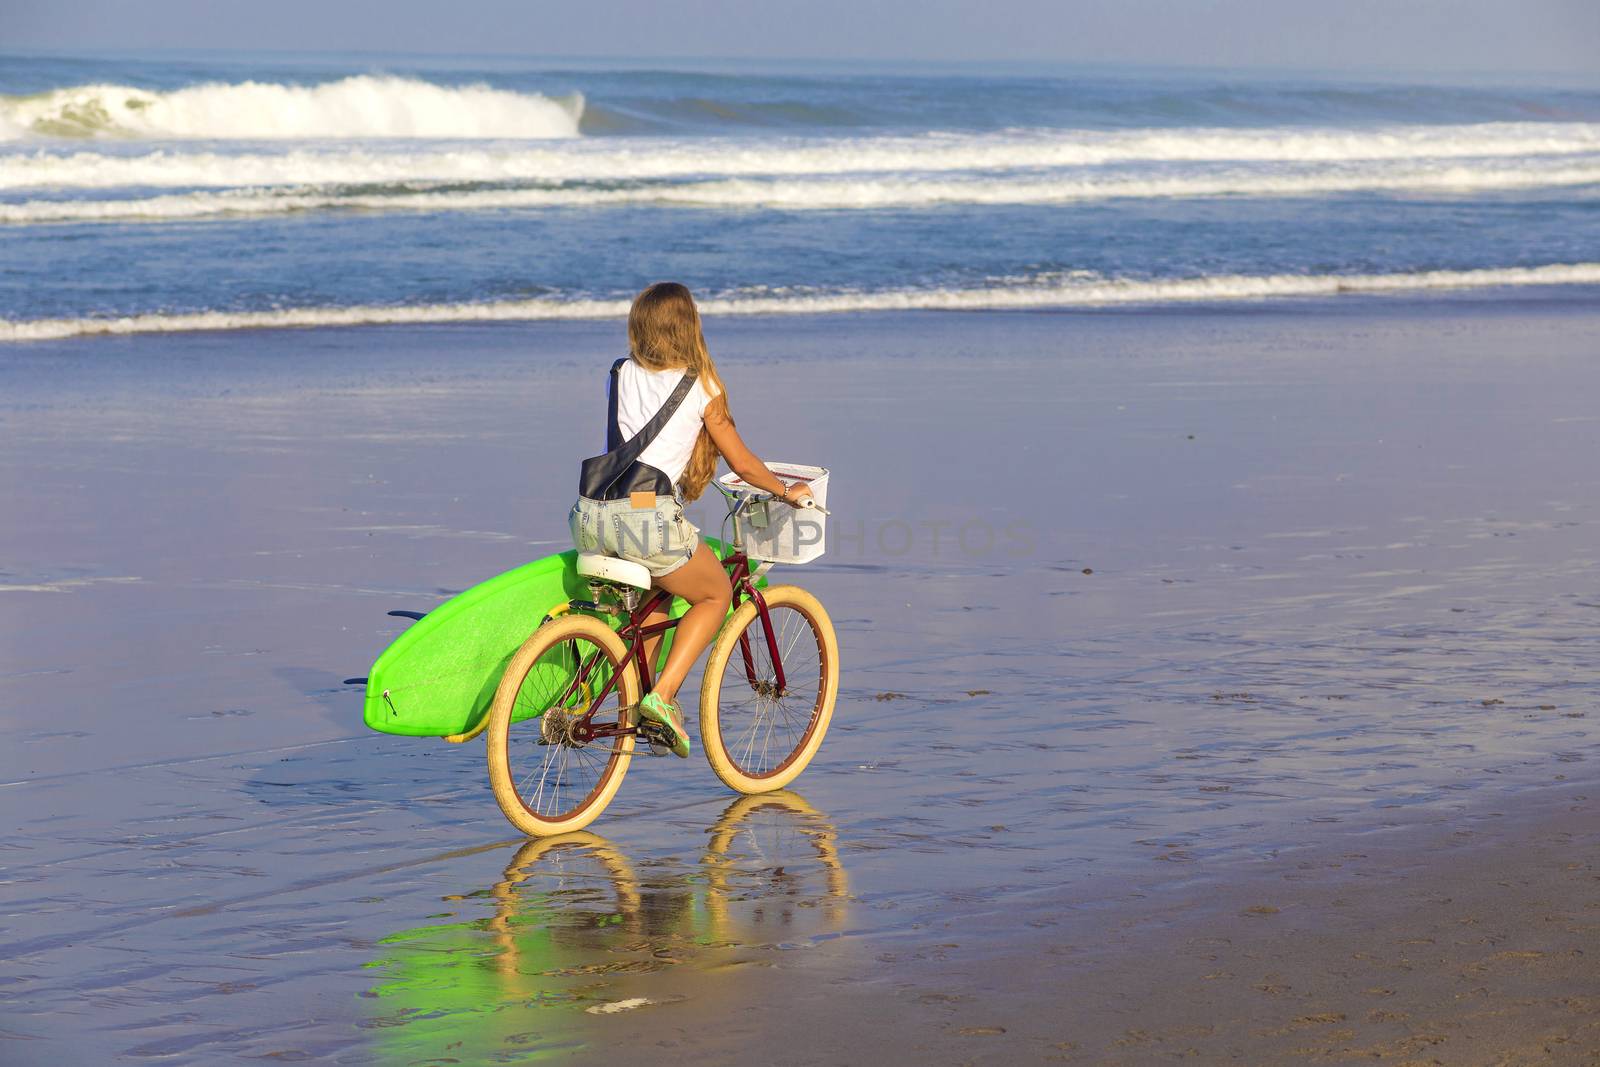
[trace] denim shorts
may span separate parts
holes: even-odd
[[[682,503],[672,495],[656,495],[654,507],[639,507],[629,498],[613,501],[602,501],[579,497],[569,515],[569,527],[575,547],[581,552],[594,552],[643,564],[652,576],[658,578],[671,573],[689,561],[699,544],[699,530],[684,518]]]

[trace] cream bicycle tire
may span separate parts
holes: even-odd
[[[487,739],[489,777],[496,800],[510,824],[531,837],[547,837],[583,829],[599,816],[613,799],[625,775],[634,750],[634,736],[631,732],[612,739],[610,747],[589,755],[586,750],[593,746],[548,741],[545,736],[547,712],[513,721],[534,667],[565,643],[586,642],[605,656],[618,680],[609,699],[617,708],[618,723],[632,726],[632,711],[640,700],[638,671],[620,637],[597,618],[570,614],[545,623],[514,653],[500,681],[489,715]],[[511,731],[521,728],[517,750],[546,750],[536,758],[544,763],[535,769],[543,775],[534,787],[531,773],[519,775],[526,764],[536,762],[534,755],[513,767]],[[595,783],[569,808],[560,807],[561,778],[568,772],[580,777],[578,789],[592,776]],[[547,812],[541,810],[551,770],[555,770],[554,799]],[[537,795],[533,807],[525,794],[531,787]]]
[[[784,694],[774,692],[771,659],[755,602],[746,600],[726,621],[708,659],[701,691],[700,732],[707,759],[719,779],[736,792],[755,795],[788,786],[815,757],[829,726],[836,701],[839,679],[838,641],[831,619],[814,595],[795,585],[770,586],[763,594],[789,685]],[[757,678],[748,678],[738,639],[747,632]],[[805,697],[810,697],[810,708],[804,708]]]

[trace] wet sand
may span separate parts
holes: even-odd
[[[850,316],[708,323],[742,429],[765,456],[831,465],[829,555],[783,573],[821,596],[837,622],[846,667],[834,732],[791,796],[753,805],[726,794],[700,759],[642,762],[589,838],[520,848],[490,798],[480,749],[364,732],[358,687],[346,686],[405,623],[391,618],[563,545],[573,469],[599,442],[599,368],[621,344],[617,324],[330,330],[49,343],[0,352],[0,726],[4,742],[0,1062],[222,1062],[267,1058],[348,1063],[591,1061],[653,1052],[781,1062],[1297,1062],[1586,1063],[1596,1056],[1595,714],[1600,316],[1589,300],[1524,294],[1516,299],[1352,300],[1205,311]]]

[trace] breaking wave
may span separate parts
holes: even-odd
[[[1558,158],[1554,161],[1526,161],[1516,166],[1427,165],[1303,168],[1297,171],[1212,168],[1162,177],[1123,173],[1040,177],[928,176],[855,177],[804,179],[728,179],[693,182],[523,187],[417,189],[413,183],[386,187],[248,189],[198,192],[119,200],[39,200],[0,204],[0,223],[16,225],[73,222],[153,222],[330,211],[397,212],[464,212],[492,210],[647,205],[708,209],[865,210],[970,205],[1024,205],[1127,199],[1314,196],[1346,193],[1459,194],[1600,184],[1600,159],[1579,163]]]
[[[582,97],[554,98],[491,88],[485,85],[445,86],[410,78],[362,75],[311,86],[255,82],[206,84],[170,91],[154,91],[121,85],[89,84],[24,96],[0,96],[0,141],[24,138],[224,139],[237,140],[361,138],[553,138],[577,136],[584,104]]]
[[[126,187],[232,188],[267,185],[425,182],[588,181],[662,179],[711,174],[726,177],[1008,170],[1146,163],[1325,163],[1545,157],[1600,152],[1600,123],[1486,123],[1477,125],[1396,127],[1368,130],[1286,128],[1254,130],[1016,131],[1004,134],[932,134],[852,138],[650,138],[585,138],[553,146],[408,145],[402,150],[380,150],[366,145],[229,152],[160,149],[131,154],[102,151],[15,151],[0,156],[0,188],[88,189]],[[487,90],[444,90],[421,83],[404,83],[455,95],[480,91],[507,97],[541,115],[553,113],[545,136],[573,136],[580,105]],[[439,119],[437,137],[470,138],[481,115]],[[538,124],[496,119],[482,136],[519,137],[536,135],[506,132]],[[400,121],[369,117],[368,126],[397,130]],[[0,117],[8,106],[0,97]]]
[[[1324,297],[1348,294],[1543,285],[1600,284],[1600,262],[1531,267],[1344,275],[1223,275],[1164,280],[1113,279],[1085,273],[1048,276],[1019,284],[967,288],[816,292],[747,291],[715,295],[699,301],[702,312],[712,315],[818,314],[889,310],[1014,309],[1262,300],[1277,297]],[[372,306],[154,314],[115,318],[82,318],[0,322],[0,341],[50,340],[90,334],[127,334],[306,327],[617,318],[627,315],[630,299],[575,298],[399,306]]]

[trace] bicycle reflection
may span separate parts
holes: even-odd
[[[821,812],[792,792],[740,797],[727,807],[707,834],[706,849],[696,868],[671,870],[646,866],[641,873],[617,847],[592,832],[530,841],[518,849],[495,886],[452,900],[482,900],[492,909],[488,917],[408,930],[382,940],[384,956],[368,965],[384,973],[368,994],[379,1008],[370,1022],[387,1057],[421,1060],[437,1055],[460,1061],[530,1057],[584,1045],[599,1014],[631,1001],[660,999],[663,972],[690,970],[710,975],[775,949],[827,939],[844,930],[850,904],[848,878],[837,849],[837,830]],[[707,981],[733,982],[731,975],[713,975]]]

